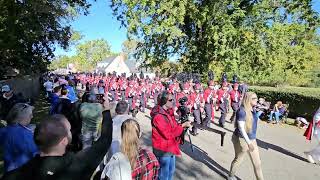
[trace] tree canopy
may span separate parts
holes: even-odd
[[[64,0],[46,1],[42,0],[36,1],[14,0],[0,0],[0,58],[2,65],[0,68],[0,77],[3,76],[7,68],[19,69],[20,73],[29,72],[27,73],[45,71],[50,61],[54,56],[53,52],[57,44],[58,45],[65,49],[68,47],[72,33],[71,27],[68,22],[74,18],[77,14],[87,14],[90,4],[85,0]]]
[[[230,78],[233,74],[237,74],[241,79],[253,84],[273,85],[278,84],[303,85],[309,85],[314,77],[315,67],[319,67],[319,36],[316,31],[319,26],[319,15],[312,7],[312,0],[196,0],[112,0],[112,8],[117,19],[127,28],[129,39],[138,39],[138,43],[136,55],[144,60],[146,66],[155,66],[161,64],[173,57],[179,57],[178,61],[183,65],[183,69],[188,71],[199,72],[205,75],[209,68],[219,74],[226,71]]]
[[[115,55],[115,53],[111,52],[111,47],[107,41],[103,39],[96,39],[98,40],[93,40],[82,42],[84,43],[79,43],[76,47],[76,55],[72,56],[65,56],[65,55],[57,57],[55,60],[53,60],[50,66],[50,69],[66,68],[68,64],[72,63],[73,64],[74,64],[76,69],[80,71],[91,71],[95,69],[98,62],[110,56]]]

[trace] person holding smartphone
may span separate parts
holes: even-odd
[[[257,104],[257,95],[252,92],[247,92],[244,96],[242,103],[239,109],[236,114],[236,128],[234,132],[232,137],[232,141],[234,146],[235,153],[235,157],[232,162],[231,165],[229,177],[230,180],[235,180],[235,174],[238,168],[243,160],[245,155],[249,152],[250,158],[253,164],[254,170],[255,175],[257,180],[264,180],[263,176],[258,148],[256,141],[256,136],[258,120],[255,109],[254,108]]]

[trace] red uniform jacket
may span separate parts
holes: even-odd
[[[218,98],[217,92],[215,90],[208,88],[207,87],[205,91],[204,92],[204,96],[203,94],[205,102],[211,104],[211,100],[215,99],[213,98]]]
[[[118,85],[115,79],[111,79],[109,85],[109,89],[111,90],[115,90],[116,92]]]
[[[239,103],[240,101],[240,97],[241,95],[239,91],[232,90],[230,93],[231,102],[234,103]]]
[[[179,146],[180,140],[179,136],[182,134],[183,130],[182,126],[177,123],[174,117],[174,114],[172,109],[165,111],[162,107],[156,106],[150,114],[153,118],[152,119],[152,147],[155,149],[160,150],[164,152],[169,152],[175,155],[181,155],[181,154]]]
[[[222,99],[229,98],[229,93],[224,91],[225,90],[220,89],[218,92],[218,101],[219,103],[223,103],[225,101]]]
[[[190,99],[190,104],[192,105],[192,109],[196,109],[200,108],[198,106],[203,103],[204,103],[204,99],[202,95],[202,94],[194,92],[194,93],[191,94]]]

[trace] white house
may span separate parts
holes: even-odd
[[[131,73],[135,73],[140,74],[138,73],[143,72],[145,76],[147,75],[151,78],[155,77],[155,73],[150,70],[152,69],[140,68],[138,63],[134,61],[125,60],[124,56],[120,55],[119,56],[115,56],[109,57],[102,61],[98,63],[97,62],[96,73],[113,73],[114,71],[118,74],[116,75],[121,75],[122,73],[126,73],[127,77],[131,75]]]

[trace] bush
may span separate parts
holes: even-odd
[[[282,101],[284,103],[289,104],[289,118],[295,118],[299,116],[304,117],[310,121],[316,111],[320,106],[320,88],[314,88],[292,87],[270,87],[254,86],[250,86],[249,90],[254,92],[260,97],[264,97],[268,101],[274,104],[278,101]]]

